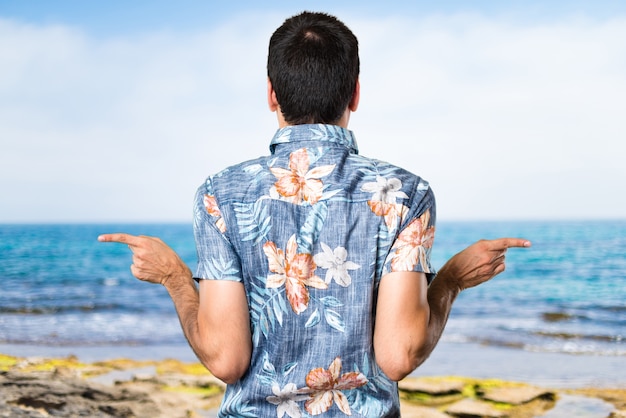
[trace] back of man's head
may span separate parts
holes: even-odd
[[[270,39],[267,71],[285,121],[291,125],[310,123],[335,123],[341,118],[354,94],[359,73],[358,41],[354,34],[340,21],[332,16],[322,13],[303,12],[286,20],[274,33]]]

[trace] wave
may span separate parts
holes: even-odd
[[[613,306],[599,306],[593,307],[596,309],[600,311],[604,311],[612,313],[626,313],[626,305],[615,305]]]
[[[156,345],[165,344],[171,344],[173,340],[169,339],[156,340],[150,339],[129,339],[117,340],[95,339],[58,339],[48,336],[49,337],[29,338],[0,338],[0,344],[25,345],[40,346],[63,347],[73,347],[77,346],[84,347],[115,346],[122,346],[135,347]]]
[[[556,339],[569,340],[582,340],[580,341],[588,340],[593,341],[616,342],[620,343],[625,340],[624,336],[620,335],[594,335],[575,333],[560,332],[540,331],[535,331],[530,334],[542,337],[547,337]]]
[[[124,309],[124,306],[114,303],[108,304],[91,304],[62,306],[40,306],[36,307],[28,306],[19,306],[15,307],[7,306],[0,306],[0,314],[27,315],[51,315],[65,313],[70,313],[83,312],[81,313],[104,311],[111,311]]]
[[[558,311],[560,312],[545,312],[541,314],[542,319],[546,322],[551,322],[549,323],[558,322],[570,321],[578,319],[589,319],[588,317],[583,315],[577,314],[573,314],[566,312]]]
[[[555,340],[539,342],[517,341],[513,341],[495,338],[470,336],[463,338],[445,338],[449,342],[457,342],[472,343],[484,346],[488,346],[520,350],[532,352],[559,353],[577,355],[621,356],[626,356],[626,346],[620,345],[602,345],[586,343],[583,339],[577,340]]]

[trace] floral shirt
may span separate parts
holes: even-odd
[[[278,130],[270,145],[271,155],[232,166],[207,179],[196,194],[194,228],[199,258],[196,275],[198,279],[242,281],[247,293],[252,333],[253,350],[250,368],[236,384],[228,385],[219,413],[219,417],[297,417],[322,416],[391,417],[400,415],[397,385],[380,370],[375,360],[372,342],[378,283],[384,274],[394,271],[418,271],[426,273],[429,281],[435,276],[429,260],[435,229],[435,200],[428,183],[419,177],[388,163],[359,156],[353,132],[337,126],[320,124],[289,126]]]

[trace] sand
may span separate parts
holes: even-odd
[[[197,362],[168,359],[150,360],[137,360],[126,358],[86,362],[76,356],[58,357],[26,357],[0,354],[0,417],[37,418],[48,416],[133,417],[215,417],[224,386]],[[402,402],[402,416],[433,418],[453,417],[566,418],[587,418],[626,417],[626,387],[549,387],[517,381],[447,375],[437,376],[412,376],[399,383]]]

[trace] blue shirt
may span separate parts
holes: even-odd
[[[427,182],[405,170],[384,162],[360,156],[353,133],[339,126],[315,124],[290,126],[278,130],[270,145],[271,155],[232,166],[207,179],[196,194],[194,228],[199,259],[196,278],[242,282],[246,289],[251,323],[253,349],[250,369],[236,384],[228,385],[219,413],[219,417],[306,417],[315,415],[330,416],[383,417],[400,416],[397,384],[386,376],[377,365],[373,349],[373,334],[378,284],[383,274],[394,271],[424,271],[430,281],[435,274],[429,262],[435,227],[435,203],[433,194]]]

